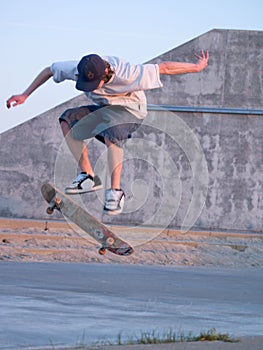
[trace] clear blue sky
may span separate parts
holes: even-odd
[[[190,0],[186,1],[170,0],[134,0],[130,1],[116,0],[101,0],[97,1],[79,0],[15,0],[11,1],[3,0],[0,3],[1,80],[0,91],[1,100],[0,109],[1,116],[0,133],[33,117],[79,94],[75,89],[73,82],[56,84],[51,80],[32,94],[24,104],[9,110],[5,107],[5,101],[12,95],[22,92],[42,69],[55,61],[77,59],[88,53],[97,53],[103,55],[116,55],[135,63],[142,63],[184,43],[214,28],[225,29],[263,30],[263,0]]]

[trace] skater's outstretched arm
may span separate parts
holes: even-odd
[[[209,58],[209,54],[207,50],[205,53],[202,49],[201,54],[202,55],[195,54],[195,55],[198,59],[198,63],[176,62],[171,61],[165,62],[163,62],[159,64],[159,70],[160,74],[174,75],[178,74],[195,73],[200,72],[207,67]]]
[[[27,88],[23,93],[11,96],[7,101],[6,104],[8,109],[9,108],[14,107],[25,102],[28,97],[40,86],[46,82],[49,78],[53,76],[53,74],[50,68],[51,67],[47,67],[41,71],[33,81]]]

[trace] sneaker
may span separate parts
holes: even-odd
[[[122,190],[108,189],[105,194],[105,199],[104,212],[109,215],[116,215],[120,214],[123,210],[124,204],[124,199],[125,195],[123,191]]]
[[[72,183],[72,184],[65,189],[65,193],[68,194],[78,194],[98,190],[102,188],[102,184],[100,178],[96,175],[93,177],[85,172],[81,172],[77,177]]]

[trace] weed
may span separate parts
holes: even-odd
[[[186,335],[183,333],[179,333],[179,334],[172,329],[169,329],[161,332],[157,330],[147,332],[143,332],[138,336],[131,336],[125,339],[123,339],[122,333],[118,333],[116,345],[120,345],[151,344],[173,343],[178,342],[183,342],[206,341],[211,341],[234,342],[238,342],[239,340],[232,338],[227,334],[219,333],[213,328],[205,332],[201,332],[199,336],[193,336],[191,332]]]

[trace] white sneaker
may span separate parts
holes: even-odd
[[[81,172],[77,177],[72,183],[72,184],[65,189],[65,193],[68,194],[78,194],[98,190],[102,188],[102,184],[100,178],[96,175],[93,177],[87,173]]]
[[[120,214],[123,210],[124,204],[124,199],[125,195],[123,191],[122,190],[108,189],[105,193],[105,199],[104,212],[109,215],[116,215]]]

